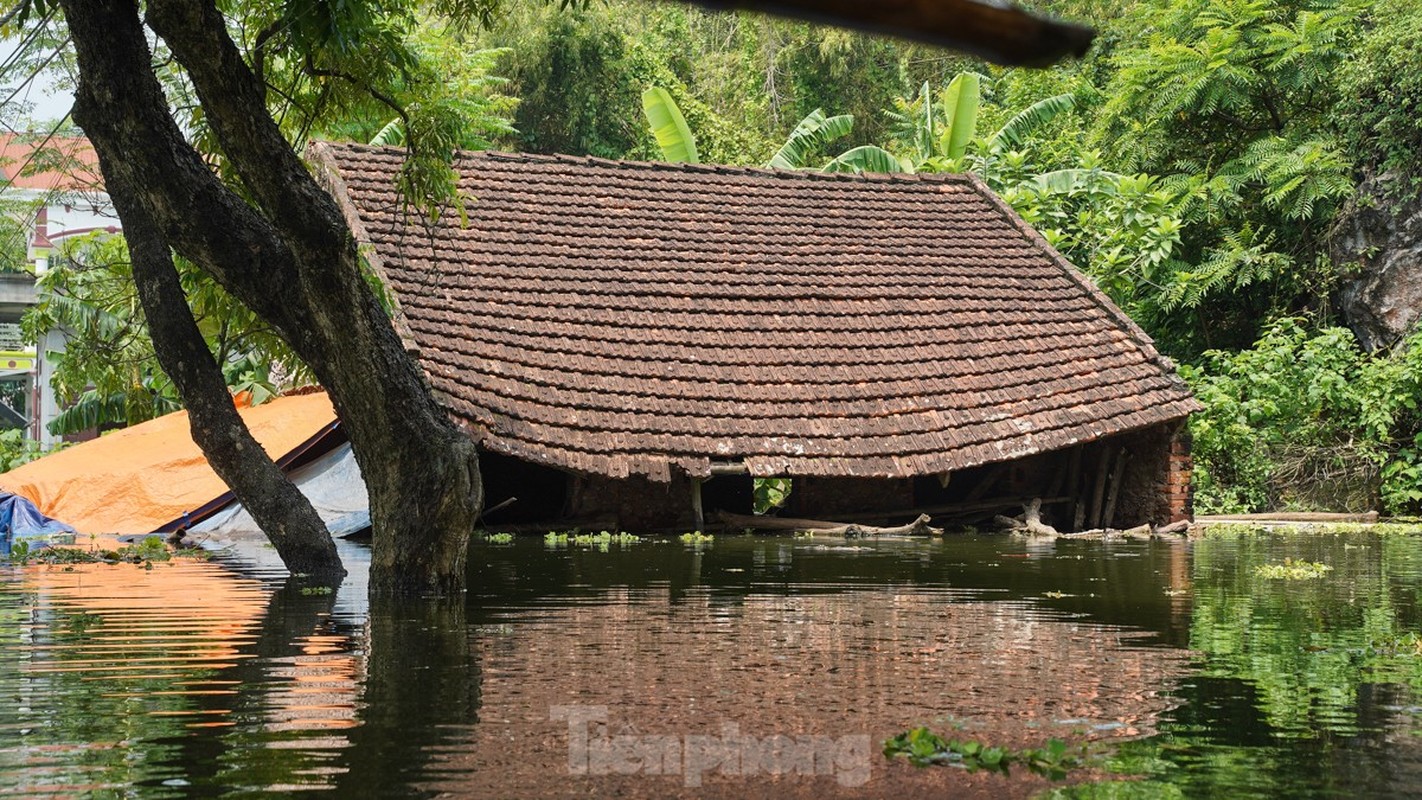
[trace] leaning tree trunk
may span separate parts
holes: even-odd
[[[160,364],[175,384],[188,410],[191,432],[213,468],[240,499],[269,538],[289,572],[328,578],[344,576],[345,571],[327,528],[307,498],[286,477],[252,435],[236,409],[221,372],[191,314],[169,248],[142,208],[131,202],[134,193],[119,174],[105,178],[123,220],[137,291]]]
[[[106,176],[156,223],[168,245],[201,268],[277,330],[326,387],[346,429],[369,490],[374,534],[371,585],[374,592],[449,592],[462,590],[467,539],[483,499],[474,444],[452,426],[364,279],[355,242],[334,200],[319,187],[266,112],[264,88],[242,59],[212,1],[150,0],[147,19],[186,69],[200,97],[207,120],[256,207],[249,205],[211,173],[173,120],[152,69],[151,56],[134,0],[61,0],[81,68],[74,117],[92,141]]]

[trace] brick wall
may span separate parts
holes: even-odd
[[[608,520],[624,531],[636,533],[667,531],[691,531],[693,520],[690,479],[684,474],[675,473],[669,483],[654,482],[639,475],[620,480],[597,476],[575,476],[571,489],[571,517],[580,520]]]
[[[909,479],[881,479],[798,477],[792,480],[792,488],[786,516],[833,520],[840,514],[882,511],[901,511],[914,507],[913,482]]]

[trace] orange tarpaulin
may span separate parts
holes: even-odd
[[[80,533],[144,533],[158,530],[190,513],[213,510],[229,492],[191,438],[187,412],[177,412],[73,446],[0,475],[0,489],[28,498],[46,515],[71,525]],[[337,420],[333,408],[324,392],[278,398],[260,406],[240,409],[241,416],[272,459],[281,460],[328,432]]]

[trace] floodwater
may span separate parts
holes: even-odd
[[[367,551],[342,543],[354,575],[332,593],[283,576],[267,551],[158,564],[0,567],[0,794],[27,796],[199,796],[329,790],[340,796],[603,797],[1249,797],[1416,796],[1422,781],[1422,537],[1371,534],[1252,534],[1173,542],[1030,542],[1002,537],[864,541],[778,537],[721,537],[697,547],[674,540],[601,546],[552,545],[537,537],[472,546],[473,592],[463,602],[368,605],[361,570]],[[918,768],[880,753],[883,739],[921,724],[945,736],[1013,748],[1041,747],[1055,737],[1087,748],[1088,764],[1055,783],[1018,769],[1007,777],[945,766]],[[1287,558],[1329,564],[1321,578],[1283,581],[1256,573]]]

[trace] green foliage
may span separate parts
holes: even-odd
[[[422,90],[421,104],[443,104],[447,109],[443,122],[423,123],[447,125],[445,133],[453,147],[466,150],[484,150],[509,142],[516,133],[511,123],[517,100],[501,93],[508,80],[494,74],[496,63],[508,53],[505,49],[493,48],[470,51],[455,38],[441,35],[446,32],[427,26],[412,33],[411,45],[429,71],[443,78]],[[349,110],[344,117],[331,123],[322,134],[331,138],[367,141],[372,145],[404,146],[409,138],[406,127],[409,110],[388,119],[376,129],[376,125],[394,110],[373,101],[366,102],[366,108]],[[428,92],[438,86],[439,95],[431,98]]]
[[[1342,128],[1350,151],[1362,162],[1396,174],[1403,179],[1396,182],[1400,197],[1414,195],[1422,180],[1422,99],[1422,7],[1410,0],[1377,0],[1370,8],[1360,44],[1337,72],[1340,101],[1335,117]]]
[[[125,243],[121,236],[97,235],[71,239],[51,256],[49,270],[38,279],[39,303],[28,311],[22,323],[27,335],[38,340],[50,329],[66,332],[65,351],[46,354],[56,368],[51,385],[65,410],[48,425],[53,434],[76,433],[97,428],[135,424],[181,408],[176,389],[158,367],[134,286]],[[262,321],[195,268],[179,260],[179,273],[194,316],[221,366],[230,389],[248,394],[255,405],[277,394],[270,370],[279,366],[293,383],[310,381],[306,369],[282,341]]]
[[[1008,774],[1012,765],[1020,765],[1034,773],[1053,780],[1061,780],[1072,770],[1085,765],[1084,749],[1072,752],[1066,743],[1059,739],[1051,739],[1044,748],[1015,750],[986,745],[974,740],[946,740],[922,726],[899,734],[885,741],[883,751],[886,757],[906,757],[914,764],[921,767],[937,764],[953,765],[974,772],[980,770]]]
[[[714,542],[714,536],[697,531],[685,533],[680,535],[679,540],[684,544],[699,546],[708,545]]]
[[[567,13],[534,3],[512,11],[488,38],[491,43],[510,49],[504,65],[519,103],[514,119],[520,150],[616,158],[647,152],[640,117],[641,91],[650,82],[638,80],[628,37],[613,12],[600,4]]]
[[[46,454],[46,452],[38,442],[25,438],[23,429],[8,429],[0,432],[0,473],[4,473],[30,462]]]
[[[662,159],[669,163],[701,163],[695,137],[675,101],[665,89],[653,86],[643,93],[643,111],[651,133],[660,148]],[[791,170],[806,168],[813,154],[823,149],[827,144],[848,134],[852,129],[854,121],[850,115],[827,117],[822,109],[815,109],[798,124],[765,167]],[[837,171],[831,167],[845,156],[831,160],[825,171]]]
[[[906,163],[884,148],[874,145],[863,145],[848,150],[831,160],[821,170],[825,172],[853,172],[892,173],[913,172],[913,164]]]
[[[1281,507],[1333,510],[1366,510],[1380,503],[1393,513],[1414,510],[1422,504],[1422,413],[1422,334],[1414,334],[1394,351],[1364,355],[1350,332],[1341,328],[1309,329],[1302,320],[1289,318],[1274,322],[1252,349],[1236,353],[1210,351],[1198,365],[1180,369],[1206,409],[1191,419],[1196,467],[1196,504],[1200,512],[1258,511]]]
[[[544,538],[545,546],[555,549],[570,546],[595,549],[607,553],[612,545],[623,547],[641,542],[641,537],[625,532],[616,532],[602,531],[598,533],[556,532],[548,532]]]
[[[206,557],[206,551],[194,549],[172,550],[159,535],[151,535],[114,550],[102,550],[91,547],[87,549],[78,547],[56,546],[34,549],[24,540],[14,541],[8,561],[18,564],[39,563],[45,564],[120,563],[138,564],[151,569],[154,563],[171,561],[175,555],[200,559]]]
[[[783,506],[788,499],[792,489],[792,480],[788,478],[754,478],[753,483],[753,511],[757,514],[765,514],[772,510]]]
[[[438,2],[429,7],[413,3],[367,3],[272,0],[249,0],[228,11],[241,23],[234,26],[251,65],[269,88],[268,108],[294,147],[303,147],[314,130],[333,137],[371,141],[383,130],[387,140],[398,139],[408,150],[399,186],[404,201],[432,215],[449,206],[461,207],[449,161],[454,148],[480,145],[512,133],[507,120],[513,102],[497,92],[500,80],[489,77],[488,68],[500,54],[468,47],[465,35],[471,23],[488,24],[499,4],[496,0]],[[211,153],[225,178],[234,179],[197,101],[180,72],[162,72],[179,107],[189,109],[188,125],[201,152]]]
[[[823,110],[817,108],[799,122],[786,141],[766,165],[767,167],[792,170],[805,168],[809,163],[813,153],[821,150],[828,144],[849,134],[853,128],[854,118],[850,115],[826,116]]]
[[[1269,316],[1325,299],[1332,290],[1332,272],[1316,270],[1331,216],[1352,189],[1352,164],[1337,137],[1333,109],[1340,98],[1335,72],[1349,60],[1357,40],[1363,0],[1222,0],[1157,0],[1143,9],[1153,24],[1113,54],[1095,127],[1095,140],[1114,169],[1162,175],[1164,187],[1177,194],[1182,227],[1177,255],[1166,264],[1156,282],[1163,287],[1159,314],[1147,330],[1169,331],[1166,341],[1178,352],[1191,353],[1204,344],[1246,346]]]

